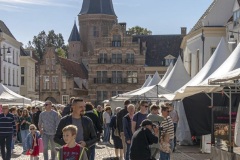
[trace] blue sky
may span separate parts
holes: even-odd
[[[0,18],[6,24],[17,40],[26,45],[29,40],[32,40],[34,35],[38,35],[40,31],[44,30],[47,32],[52,29],[57,33],[62,33],[66,44],[74,23],[74,21],[81,9],[82,3],[83,0],[0,0]],[[119,22],[126,22],[128,28],[138,25],[142,27],[147,28],[153,32],[153,34],[180,34],[180,27],[187,27],[187,31],[189,31],[212,2],[214,0],[142,0],[113,0],[115,12],[117,14]]]

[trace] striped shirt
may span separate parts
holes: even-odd
[[[16,136],[16,126],[14,116],[10,113],[9,113],[6,115],[5,116],[2,112],[0,115],[0,136],[12,134],[12,135]]]
[[[164,118],[164,122],[163,120],[161,124],[163,128],[162,134],[163,133],[167,132],[170,136],[170,139],[174,139],[174,128],[173,123],[169,115],[167,118]]]

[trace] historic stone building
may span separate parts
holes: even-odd
[[[43,59],[40,63],[40,75],[36,80],[36,88],[40,95],[39,99],[45,101],[50,100],[54,103],[68,104],[69,98],[73,96],[76,97],[80,97],[87,98],[87,91],[88,87],[87,76],[88,78],[87,72],[82,64],[68,59],[57,56],[57,54],[54,47],[46,48],[46,52],[44,55]]]
[[[94,54],[90,56],[89,63],[89,96],[92,101],[100,102],[113,96],[141,87],[145,80],[144,63],[145,65],[145,54],[144,50],[140,50],[140,43],[136,42],[132,42],[132,36],[129,36],[126,31],[126,23],[114,24],[107,37],[102,38],[101,45],[96,45],[95,47]]]
[[[75,21],[69,40],[69,48],[68,59],[81,63],[83,63],[88,72],[88,82],[89,84],[88,93],[90,100],[96,104],[102,102],[102,101],[118,94],[126,92],[141,87],[144,82],[146,77],[157,71],[161,70],[160,74],[164,74],[170,62],[176,60],[181,51],[180,46],[182,38],[186,33],[186,28],[182,29],[183,34],[175,35],[158,36],[154,35],[144,36],[131,36],[126,29],[126,23],[118,23],[117,17],[113,8],[112,0],[83,0],[82,8],[78,16],[79,26],[79,33]]]

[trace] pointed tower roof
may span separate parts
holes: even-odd
[[[80,41],[80,37],[76,23],[76,22],[75,20],[74,24],[71,34],[68,40],[68,42],[76,41]]]
[[[114,8],[113,7],[112,0],[83,0],[82,8],[79,14],[81,15],[84,14],[102,14],[113,15],[115,16]]]

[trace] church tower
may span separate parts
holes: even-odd
[[[82,51],[81,42],[80,36],[77,28],[76,22],[75,20],[74,25],[72,31],[68,40],[69,46],[68,59],[78,62],[81,62],[82,55]]]
[[[108,36],[109,32],[112,28],[113,25],[117,23],[117,17],[114,11],[112,0],[83,0],[82,8],[78,16],[80,29],[79,29],[81,40],[83,47],[83,57],[87,57],[93,53],[94,48],[101,45],[101,39]]]

